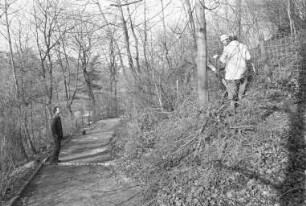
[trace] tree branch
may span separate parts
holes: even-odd
[[[220,5],[220,3],[218,0],[216,3],[217,5],[215,7],[209,8],[203,4],[204,3],[200,0],[200,3],[203,8],[210,11],[217,9]]]
[[[139,3],[140,2],[144,0],[139,0],[137,1],[131,2],[123,4],[110,4],[110,6],[119,7],[127,6],[133,4]]]

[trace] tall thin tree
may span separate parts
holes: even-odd
[[[197,20],[197,26],[196,30],[197,32],[197,67],[198,89],[198,95],[199,103],[202,107],[203,106],[207,104],[209,100],[208,88],[207,71],[206,66],[207,68],[207,39],[206,26],[205,5],[205,1],[203,0],[197,0],[195,5]]]
[[[241,23],[242,19],[242,0],[237,0],[236,5],[237,3],[237,35],[238,39],[241,39],[242,35],[242,21]]]

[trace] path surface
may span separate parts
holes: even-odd
[[[76,136],[62,148],[59,159],[63,162],[58,165],[51,165],[43,167],[35,178],[28,187],[23,195],[18,201],[16,205],[43,206],[113,206],[118,205],[122,206],[131,205],[136,205],[140,198],[140,194],[141,188],[131,181],[115,171],[110,161],[112,159],[111,152],[111,142],[115,129],[120,126],[120,119],[109,119],[99,121],[86,130],[86,135]]]

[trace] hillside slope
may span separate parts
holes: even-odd
[[[218,97],[212,100],[206,108],[199,109],[196,98],[191,96],[187,99],[172,113],[162,113],[149,109],[127,124],[122,134],[121,146],[125,158],[121,166],[127,173],[145,185],[148,205],[202,205],[250,206],[261,205],[298,206],[305,205],[306,149],[306,119],[306,89],[305,46],[302,46],[299,54],[301,58],[294,64],[282,65],[273,71],[272,82],[268,82],[266,76],[260,71],[246,95],[235,111],[230,109],[227,100]]]

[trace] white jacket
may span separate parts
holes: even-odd
[[[232,41],[226,46],[225,46],[222,54],[220,58],[220,61],[225,64],[226,64],[225,71],[225,79],[228,80],[238,80],[244,77],[245,74],[247,70],[247,66],[246,61],[251,59],[251,56],[246,45],[242,44],[237,41]]]

